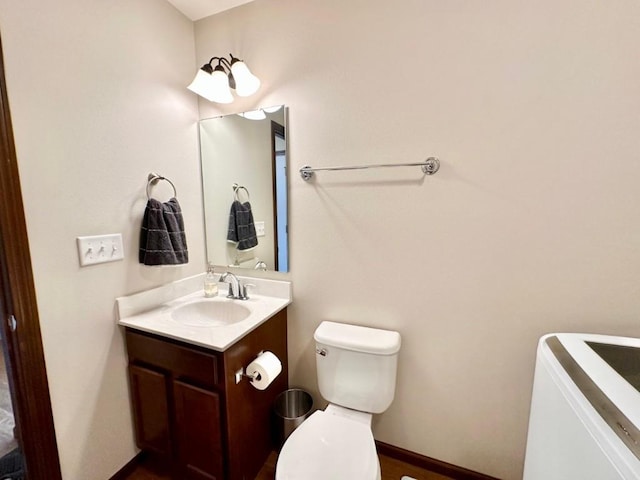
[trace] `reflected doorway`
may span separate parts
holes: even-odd
[[[287,169],[285,127],[273,121],[271,123],[273,154],[273,167],[274,213],[274,225],[276,226],[274,234],[274,245],[276,246],[275,265],[275,271],[289,271],[288,262],[288,218],[287,185]]]

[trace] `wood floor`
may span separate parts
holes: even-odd
[[[382,474],[382,480],[400,480],[404,475],[420,480],[455,480],[450,477],[445,476],[416,467],[383,455],[379,455],[380,459]],[[124,480],[170,480],[170,477],[154,470],[150,466],[142,465]],[[275,467],[277,459],[277,455],[274,451],[269,457],[261,470],[255,480],[274,480],[275,476]]]

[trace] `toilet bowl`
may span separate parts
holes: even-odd
[[[283,446],[276,465],[275,480],[381,480],[380,467],[371,426],[372,414],[381,413],[388,408],[394,398],[397,366],[397,355],[400,348],[400,336],[398,332],[331,322],[322,322],[314,334],[316,345],[316,363],[320,393],[330,403],[325,410],[315,412],[292,433]]]
[[[293,432],[281,450],[276,467],[276,480],[381,480],[380,467],[373,436],[370,426],[371,415],[347,409],[334,405],[330,405],[323,411],[319,410],[314,413]]]

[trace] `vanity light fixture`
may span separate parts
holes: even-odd
[[[249,96],[256,92],[260,86],[260,80],[255,76],[251,72],[243,61],[230,54],[230,61],[224,57],[212,57],[210,61],[201,67],[198,71],[195,78],[187,88],[197,94],[211,101],[218,103],[230,103],[234,100],[230,89],[235,89],[237,95],[242,96]],[[211,64],[217,60],[217,64],[215,67]]]

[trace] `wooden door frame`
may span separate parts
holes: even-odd
[[[0,306],[1,310],[0,329],[7,351],[8,364],[7,371],[12,388],[14,415],[28,480],[62,480],[56,440],[37,308],[36,297],[14,140],[7,93],[2,45],[0,40],[0,270]],[[15,330],[8,326],[13,316],[18,324]]]

